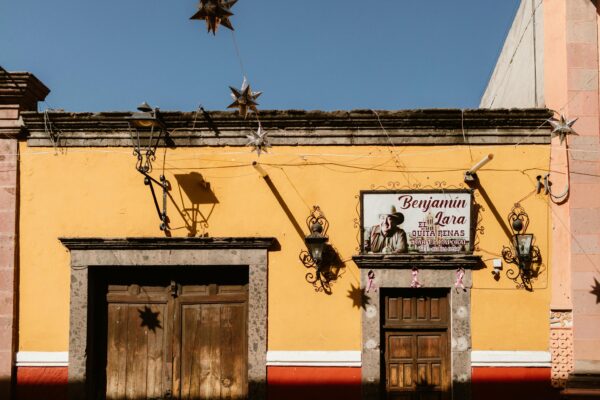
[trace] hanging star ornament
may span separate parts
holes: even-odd
[[[207,31],[211,32],[215,35],[219,25],[222,25],[231,30],[235,30],[228,18],[234,15],[230,10],[237,1],[238,0],[200,0],[198,11],[189,19],[196,20],[205,20],[207,25]]]
[[[253,92],[247,82],[245,77],[242,86],[239,90],[235,88],[230,86],[230,90],[232,91],[231,95],[234,101],[227,108],[238,108],[239,113],[242,117],[246,118],[249,110],[257,112],[257,104],[256,100],[263,92]]]
[[[595,295],[596,297],[596,304],[600,303],[600,283],[595,277],[594,279],[594,286],[592,286],[592,291],[590,291],[590,293]]]
[[[553,129],[552,132],[552,137],[558,136],[560,139],[560,144],[564,144],[563,143],[565,139],[568,135],[578,135],[572,127],[578,118],[572,120],[568,120],[565,116],[561,114],[560,118],[558,120],[553,118],[548,121],[551,125]]]
[[[251,134],[247,135],[248,140],[247,146],[252,146],[253,150],[251,151],[256,151],[259,157],[262,151],[267,152],[267,148],[272,146],[268,142],[267,131],[263,130],[262,126],[259,121],[259,125],[257,131],[252,131]]]

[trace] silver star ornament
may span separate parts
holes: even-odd
[[[552,137],[558,136],[560,139],[561,146],[568,135],[578,135],[573,128],[574,123],[579,119],[577,118],[572,120],[568,120],[565,116],[561,114],[560,118],[558,120],[553,118],[549,120],[549,122],[553,128],[552,133]]]
[[[263,129],[261,124],[259,123],[257,131],[252,131],[247,137],[249,141],[246,145],[253,147],[252,151],[256,151],[258,156],[260,156],[262,152],[267,152],[267,148],[272,146],[268,142],[267,134],[268,132]]]

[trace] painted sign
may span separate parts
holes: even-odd
[[[446,190],[442,191],[369,191],[361,192],[361,204],[362,248],[364,253],[442,253],[471,251],[472,242],[471,220],[472,216],[472,192],[463,190]]]

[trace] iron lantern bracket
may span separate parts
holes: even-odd
[[[532,238],[531,246],[527,254],[519,254],[518,244],[516,239],[518,235],[524,235],[527,230],[529,223],[529,217],[523,208],[517,202],[514,206],[508,216],[508,220],[511,230],[514,242],[511,246],[503,246],[501,253],[504,261],[508,264],[516,265],[516,268],[506,268],[506,277],[516,283],[518,288],[523,288],[529,291],[533,291],[532,280],[539,276],[542,259],[539,247],[533,244],[534,235]],[[533,266],[538,264],[538,268]]]
[[[164,175],[160,175],[160,181],[158,181],[154,178],[145,173],[141,173],[144,175],[144,184],[149,186],[153,200],[158,216],[161,221],[160,230],[165,231],[169,230],[168,222],[169,224],[169,219],[167,215],[167,202],[168,192],[170,189],[170,184],[166,179]],[[162,210],[159,203],[154,186],[155,184],[162,189]]]
[[[306,221],[306,225],[311,233],[305,237],[305,243],[307,248],[300,251],[299,258],[303,265],[308,269],[314,269],[314,271],[310,271],[306,273],[305,278],[308,283],[312,284],[316,291],[331,294],[331,281],[335,279],[335,274],[330,271],[335,252],[328,243],[328,238],[326,234],[329,226],[329,223],[324,214],[318,206],[314,206]],[[319,257],[313,255],[313,244],[319,244],[323,247]]]
[[[156,158],[156,150],[162,139],[167,141],[168,133],[166,126],[158,108],[152,108],[145,102],[138,107],[138,112],[134,112],[129,119],[129,130],[133,147],[133,155],[136,156],[136,170],[144,176],[144,184],[149,186],[155,207],[160,220],[161,220],[160,229],[165,232],[169,230],[168,224],[169,220],[167,214],[167,198],[170,185],[164,175],[160,175],[159,181],[149,175],[152,170],[152,164]],[[162,209],[160,205],[154,186],[155,184],[162,189]],[[144,131],[140,135],[140,130]]]

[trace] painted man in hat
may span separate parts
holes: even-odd
[[[396,210],[397,209],[392,205],[389,213],[380,214],[380,224],[372,227],[369,237],[369,251],[373,253],[404,253],[408,251],[407,238],[405,231],[398,226],[404,222],[404,215]]]

